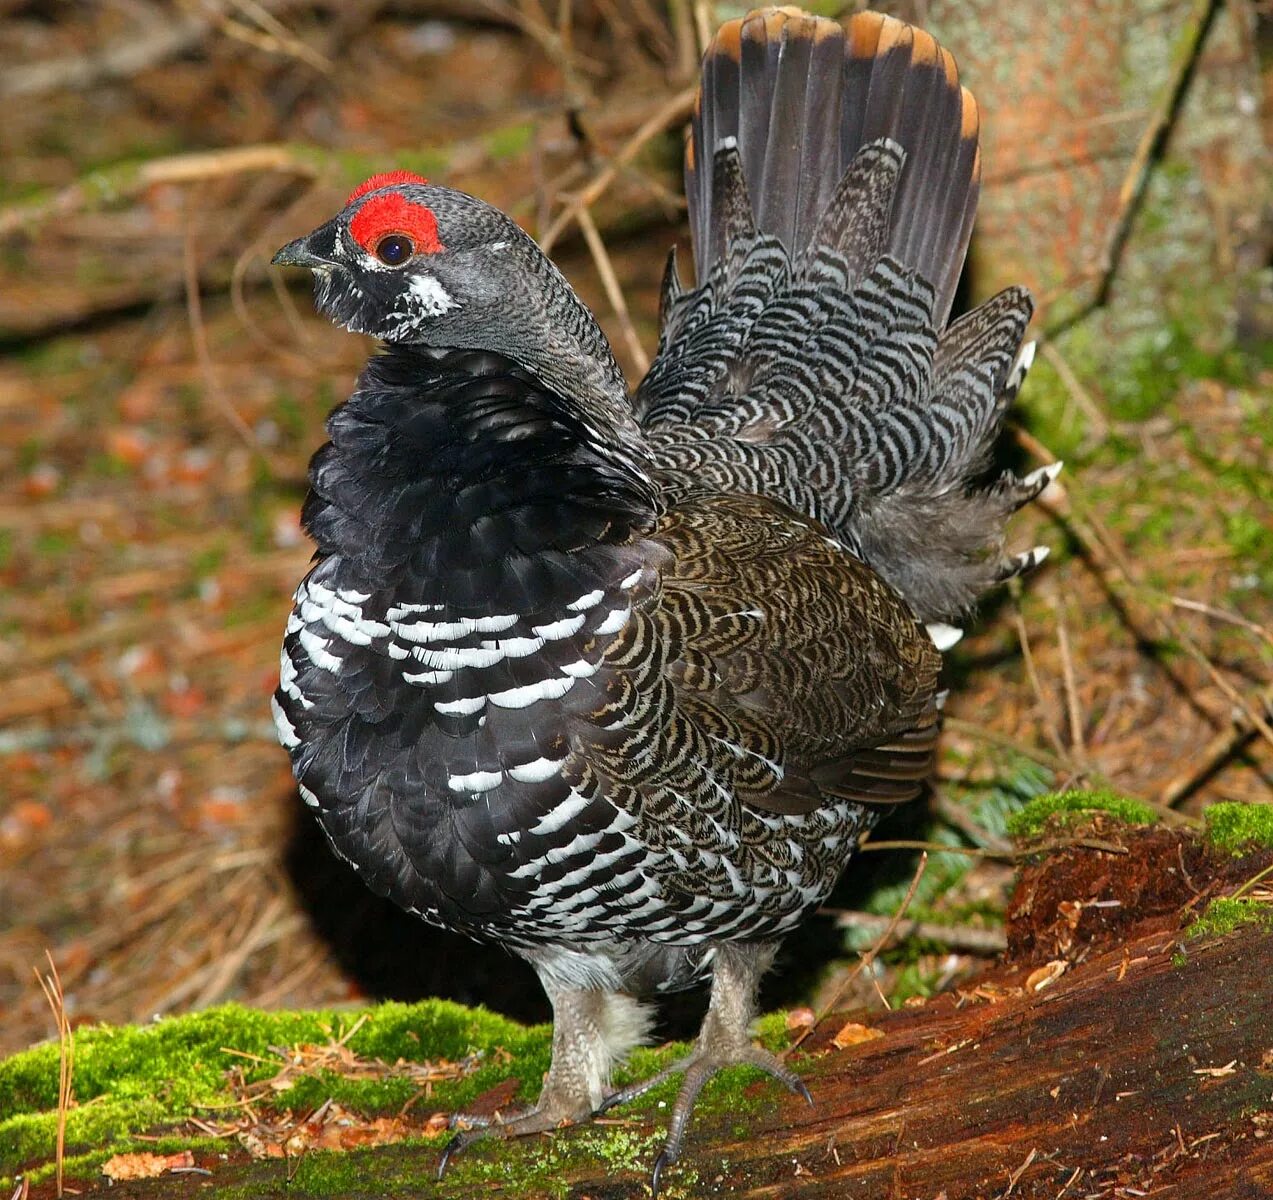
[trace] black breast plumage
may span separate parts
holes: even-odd
[[[335,847],[372,889],[430,920],[526,947],[633,942],[687,947],[716,938],[767,938],[788,930],[831,886],[875,805],[911,796],[931,761],[937,652],[899,597],[818,527],[774,501],[754,496],[692,493],[663,510],[656,469],[625,458],[523,369],[491,353],[394,348],[370,363],[353,397],[330,417],[331,442],[315,455],[304,521],[318,545],[317,562],[298,589],[284,644],[275,715],[302,790]]]

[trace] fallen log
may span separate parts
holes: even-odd
[[[1008,912],[1008,959],[954,992],[888,1012],[837,1012],[823,1019],[790,1055],[816,1101],[812,1109],[767,1081],[739,1071],[712,1083],[704,1094],[685,1156],[664,1178],[667,1200],[705,1195],[802,1200],[1128,1200],[1139,1197],[1269,1200],[1273,1188],[1273,850],[1253,847],[1237,855],[1196,835],[1157,826],[1135,830],[1098,817],[1089,837],[1024,867]],[[631,1200],[648,1195],[647,1172],[662,1135],[667,1101],[657,1093],[620,1118],[513,1143],[479,1142],[458,1159],[443,1182],[433,1179],[446,1115],[421,1094],[378,1115],[352,1113],[323,1088],[306,1092],[318,1108],[270,1115],[268,1097],[293,1079],[256,1082],[243,1128],[279,1141],[279,1154],[265,1158],[244,1138],[200,1143],[196,1131],[228,1138],[204,1120],[168,1128],[154,1179],[129,1177],[136,1154],[112,1159],[114,1183],[75,1180],[81,1192],[124,1198],[188,1195],[196,1170],[200,1196],[362,1196],[567,1198],[571,1200]],[[537,1034],[506,1023],[487,1080],[518,1072],[528,1086],[543,1064],[530,1049]],[[520,1085],[510,1078],[462,1107],[470,1111],[507,1106]],[[364,1017],[322,1053],[345,1054]],[[305,1054],[283,1047],[279,1059],[299,1071]],[[53,1195],[47,1171],[30,1200]],[[432,1039],[421,1039],[419,1056],[440,1053]]]

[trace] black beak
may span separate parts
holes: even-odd
[[[325,225],[305,236],[289,243],[276,252],[271,261],[275,265],[295,266],[316,269],[332,268],[335,264],[329,254],[334,247],[333,229],[329,225]],[[327,255],[321,252],[326,249]]]

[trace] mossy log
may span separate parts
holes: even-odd
[[[1234,854],[1195,836],[1159,827],[1132,829],[1101,813],[1086,830],[1123,853],[1076,847],[1041,857],[1023,870],[1009,912],[1009,960],[962,990],[885,1014],[840,1013],[824,1020],[791,1056],[816,1100],[813,1108],[744,1070],[732,1071],[709,1086],[699,1107],[687,1155],[667,1176],[664,1195],[871,1200],[1167,1196],[1255,1200],[1273,1195],[1273,915],[1263,883],[1273,871],[1273,851],[1249,841]],[[435,1139],[253,1161],[235,1141],[194,1140],[192,1166],[207,1173],[114,1183],[111,1196],[288,1196],[557,1197],[621,1200],[648,1195],[646,1173],[658,1146],[671,1092],[664,1088],[622,1119],[511,1144],[484,1141],[465,1152],[442,1183],[433,1180],[440,1143],[428,1113],[440,1106],[493,1107],[532,1092],[546,1049],[544,1033],[447,1005],[430,1015],[398,1005],[374,1013],[349,1046],[391,1060],[403,1028],[418,1024],[417,1055],[455,1055],[486,1031],[504,1051],[465,1082],[413,1104],[412,1129]],[[182,1021],[209,1046],[233,1038],[233,1010],[167,1022],[163,1053],[175,1054]],[[303,1080],[307,1105],[329,1096],[354,1107],[359,1097],[311,1076]],[[40,1200],[54,1193],[47,1169],[29,1194]],[[79,1194],[107,1189],[73,1172]],[[633,1070],[651,1070],[659,1055],[643,1051]],[[781,1021],[766,1020],[768,1038],[783,1037]],[[10,1082],[33,1078],[34,1058]],[[167,1153],[179,1145],[170,1135],[158,1147]],[[179,1138],[196,1127],[166,1125]],[[263,1024],[303,1018],[260,1016]],[[262,1026],[260,1037],[288,1036]],[[400,1095],[384,1111],[403,1110]],[[507,1072],[523,1078],[494,1085]]]

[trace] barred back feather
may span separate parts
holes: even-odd
[[[926,33],[876,13],[857,14],[846,27],[790,9],[765,9],[724,25],[709,48],[685,162],[698,283],[684,290],[672,260],[665,280],[659,352],[636,398],[664,485],[676,496],[702,488],[759,492],[818,519],[879,572],[926,622],[956,617],[983,591],[1028,563],[1002,552],[1006,516],[1047,486],[1043,475],[978,486],[1003,416],[1029,363],[1020,350],[1033,305],[1024,289],[1010,288],[949,326],[947,319],[970,237],[980,177],[977,107],[948,54]]]

